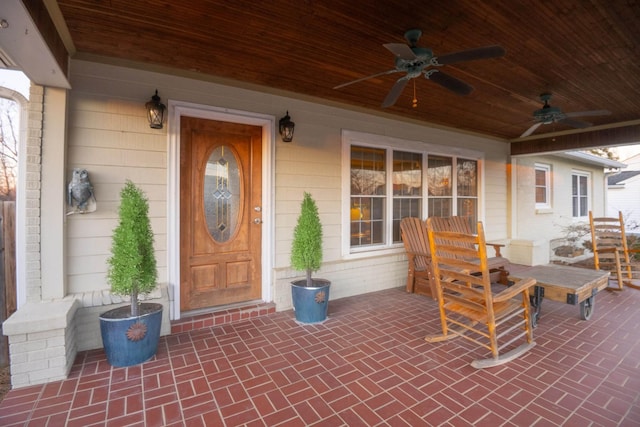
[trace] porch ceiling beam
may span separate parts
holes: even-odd
[[[3,27],[0,32],[0,52],[2,56],[3,68],[14,69],[23,71],[31,81],[39,85],[57,87],[69,89],[69,56],[66,48],[50,16],[47,8],[42,0],[2,0],[2,11]]]
[[[562,132],[533,137],[511,140],[510,153],[512,156],[519,155],[538,154],[582,150],[586,150],[599,147],[612,147],[637,143],[640,143],[640,120],[637,120],[629,122],[621,123],[617,126],[606,126],[590,128],[586,131],[576,132]]]

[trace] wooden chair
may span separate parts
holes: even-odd
[[[631,261],[631,257],[635,254],[640,254],[640,249],[629,249],[627,242],[623,217],[622,212],[619,212],[618,218],[612,217],[594,217],[591,210],[589,214],[592,242],[592,251],[594,255],[594,265],[596,270],[604,270],[614,274],[617,282],[617,287],[613,287],[607,288],[613,290],[622,290],[625,285],[636,289],[640,289],[640,285],[634,282],[634,280],[640,280],[640,271],[635,270]]]
[[[436,293],[439,306],[442,329],[442,334],[430,335],[425,338],[427,342],[437,342],[457,337],[461,337],[491,351],[491,358],[474,360],[471,365],[476,368],[484,368],[500,365],[518,357],[534,346],[530,309],[529,289],[537,282],[532,278],[524,278],[494,294],[492,290],[483,227],[480,221],[477,225],[477,235],[448,231],[439,231],[434,228],[433,218],[428,218],[427,225],[434,278],[436,285]],[[513,347],[520,340],[525,341],[513,349]],[[471,273],[479,270],[479,275]],[[502,351],[510,347],[506,353]]]
[[[432,217],[432,222],[434,230],[441,231],[448,231],[457,232],[465,234],[474,234],[471,223],[468,217],[455,216],[449,217]],[[496,256],[487,258],[489,269],[492,276],[497,276],[496,281],[506,286],[508,282],[509,271],[507,269],[510,264],[508,259],[501,256],[501,248],[505,246],[501,244],[487,242],[486,245],[493,247]]]
[[[406,288],[407,292],[413,292],[429,296],[435,299],[435,291],[430,258],[428,238],[425,224],[421,219],[413,217],[406,217],[401,220],[400,226],[402,238],[406,250],[408,261],[408,274]]]

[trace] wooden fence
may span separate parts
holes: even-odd
[[[12,314],[16,311],[16,270],[15,247],[15,202],[11,201],[0,201],[0,368],[8,366],[9,362],[9,357],[8,338],[2,334],[2,323]]]

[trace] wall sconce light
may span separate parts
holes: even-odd
[[[158,91],[156,90],[150,101],[145,104],[146,109],[149,122],[152,129],[162,129],[164,120],[164,113],[167,107],[159,101],[162,99],[158,96]]]
[[[279,132],[282,138],[283,142],[291,142],[293,137],[295,123],[291,121],[288,110],[285,116],[279,120]]]

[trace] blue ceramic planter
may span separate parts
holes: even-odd
[[[330,284],[329,280],[319,279],[313,279],[313,287],[306,287],[306,280],[298,280],[292,282],[292,298],[296,321],[303,323],[320,323],[326,320],[327,316],[329,298]]]
[[[163,305],[155,303],[142,303],[140,307],[140,317],[130,317],[130,307],[126,306],[110,310],[100,315],[100,325],[103,343],[108,362],[113,366],[118,367],[132,366],[145,362],[155,355],[157,350],[161,326]]]

